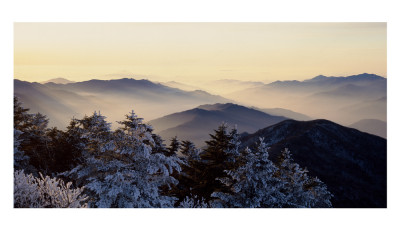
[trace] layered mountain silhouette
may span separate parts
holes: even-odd
[[[274,124],[287,119],[286,117],[270,115],[260,111],[231,103],[222,104],[218,103],[217,104],[201,105],[196,108],[177,113],[172,114],[153,120],[149,121],[157,133],[161,135],[163,139],[167,141],[176,135],[181,140],[190,140],[200,147],[205,145],[204,141],[209,140],[209,134],[220,125],[224,122],[231,126],[237,125],[238,132],[247,132],[251,133],[256,131],[261,128]]]
[[[387,87],[385,78],[370,73],[346,77],[327,77],[321,75],[306,81],[279,81],[268,84],[230,80],[214,82],[222,88],[232,86],[231,90],[236,92],[227,96],[244,105],[239,105],[228,99],[200,90],[194,90],[191,86],[171,81],[166,85],[145,80],[137,80],[130,78],[111,80],[94,80],[79,82],[71,82],[66,79],[52,79],[43,84],[39,83],[14,80],[14,94],[18,96],[24,107],[30,108],[32,112],[40,112],[50,117],[50,126],[57,126],[62,129],[66,127],[73,116],[80,118],[99,110],[112,122],[123,120],[126,114],[133,109],[139,117],[143,117],[167,143],[172,137],[177,136],[179,140],[191,140],[199,147],[205,146],[205,140],[210,140],[210,135],[223,121],[232,127],[236,125],[241,137],[243,147],[253,147],[260,137],[264,137],[273,160],[277,162],[280,152],[285,148],[289,148],[295,161],[309,170],[309,174],[320,178],[334,195],[333,200],[334,207],[387,207],[386,173],[387,158],[386,131]],[[335,121],[321,120],[310,120],[320,117]],[[336,123],[350,125],[345,127]]]
[[[383,121],[387,121],[387,109],[386,105],[387,87],[387,82],[386,78],[376,75],[367,73],[345,77],[329,77],[321,75],[305,81],[277,81],[269,84],[265,84],[238,91],[226,96],[247,105],[267,108],[272,107],[276,107],[293,110],[314,118],[321,118],[331,120],[344,125],[351,124],[363,119],[378,119]]]
[[[202,90],[186,91],[169,87],[146,80],[138,80],[127,78],[114,80],[94,80],[63,84],[59,84],[52,82],[44,84],[14,80],[14,94],[18,97],[25,107],[30,108],[32,112],[40,112],[46,115],[50,118],[50,125],[65,128],[73,116],[80,118],[86,114],[89,115],[94,111],[100,111],[112,122],[123,120],[126,114],[133,110],[146,120],[152,119],[175,112],[186,110],[205,103],[228,102],[229,100],[220,96],[212,95]]]
[[[268,145],[271,158],[277,162],[281,151],[286,147],[290,150],[295,162],[308,169],[311,176],[316,176],[326,183],[329,189],[334,195],[333,200],[333,207],[365,207],[382,208],[387,206],[387,143],[386,139],[337,124],[327,120],[300,121],[286,120],[279,123],[260,130],[253,134],[244,134],[242,138],[242,146],[253,148],[261,136]]]

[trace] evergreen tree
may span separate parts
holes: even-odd
[[[210,199],[210,195],[214,192],[230,192],[229,189],[218,180],[227,176],[225,170],[234,170],[238,165],[238,160],[240,155],[238,151],[238,148],[240,144],[236,128],[232,129],[229,134],[227,130],[228,127],[226,123],[222,123],[215,132],[215,134],[210,134],[212,140],[206,141],[207,146],[206,147],[200,156],[202,160],[202,176],[200,177],[200,181],[196,187],[200,192],[200,196],[208,200]]]
[[[247,147],[241,155],[240,166],[233,170],[225,170],[229,177],[221,178],[218,179],[229,188],[231,192],[214,192],[211,196],[219,198],[213,202],[213,206],[218,207],[245,207],[249,208],[262,207],[281,207],[285,201],[285,197],[280,191],[283,183],[277,178],[273,176],[277,169],[269,158],[267,147],[261,138],[255,153],[254,153]]]
[[[176,136],[171,139],[170,145],[167,149],[166,155],[169,156],[176,156],[178,151],[179,151],[181,145],[182,144],[178,141],[177,136]]]
[[[14,168],[20,170],[25,169],[28,167],[29,163],[29,157],[25,155],[25,154],[20,148],[20,146],[22,139],[20,139],[20,137],[23,132],[14,128]]]
[[[200,150],[196,148],[196,147],[193,142],[192,142],[188,140],[184,140],[186,141],[182,141],[181,148],[181,152],[183,156],[183,160],[184,158],[188,163],[191,161],[199,161],[200,159]]]
[[[156,134],[152,134],[152,138],[153,142],[152,147],[152,152],[153,154],[157,153],[164,154],[168,151],[167,150],[164,143],[163,142],[162,138],[158,135]]]
[[[332,207],[330,200],[333,195],[328,191],[326,185],[316,177],[312,178],[307,175],[307,170],[302,168],[296,163],[293,160],[290,152],[286,147],[282,152],[278,166],[278,170],[276,175],[280,180],[284,182],[283,192],[286,196],[286,202],[285,207]]]
[[[177,198],[176,206],[182,206],[181,202],[184,202],[184,200],[196,202],[201,202],[200,194],[196,188],[197,184],[201,181],[200,177],[202,172],[200,161],[199,151],[191,141],[182,141],[181,154],[183,155],[180,157],[181,163],[180,161],[181,172],[175,172],[173,175],[174,178],[178,180],[178,184],[173,186],[169,194]]]
[[[211,203],[215,207],[270,207],[331,207],[330,199],[332,196],[327,190],[326,185],[321,182],[318,178],[311,178],[307,175],[307,171],[301,168],[293,160],[288,149],[284,150],[278,167],[269,159],[268,148],[261,137],[256,152],[253,154],[250,149],[246,148],[242,155],[241,166],[233,170],[224,170],[228,175],[228,177],[218,179],[227,187],[229,187],[231,192],[214,192],[212,196],[218,198]]]
[[[176,180],[171,176],[172,172],[180,170],[179,162],[176,157],[168,157],[163,154],[157,153],[153,154],[152,149],[155,144],[151,132],[150,127],[143,123],[132,111],[123,122],[118,122],[124,126],[108,136],[104,136],[100,141],[98,136],[91,135],[84,131],[83,135],[85,139],[92,138],[97,138],[96,144],[91,143],[89,139],[87,145],[90,147],[95,146],[97,147],[87,149],[88,154],[84,165],[72,170],[70,174],[75,175],[79,178],[87,180],[86,186],[94,199],[90,201],[90,206],[105,207],[171,207],[175,201],[174,197],[170,197],[160,194],[161,186],[175,184]],[[99,131],[104,135],[105,129],[95,129],[91,131]],[[99,126],[103,126],[104,122],[100,122]]]
[[[29,109],[25,108],[22,107],[22,103],[20,101],[19,103],[18,97],[14,96],[14,128],[22,132],[25,132],[31,125],[31,116],[32,115],[28,114]]]
[[[79,141],[71,140],[70,135],[66,132],[59,130],[55,127],[50,129],[46,133],[46,135],[49,139],[48,145],[49,159],[48,163],[51,173],[56,174],[64,172],[69,171],[74,167],[81,163],[81,156],[82,150],[79,146]]]
[[[78,186],[82,186],[87,184],[90,178],[98,176],[99,166],[103,165],[106,161],[111,159],[112,151],[112,146],[110,142],[112,141],[111,125],[106,121],[106,117],[101,115],[100,113],[95,112],[90,116],[86,116],[80,120],[73,119],[68,129],[71,140],[80,140],[79,146],[82,151],[82,160],[74,169],[64,174],[69,178],[73,179]],[[92,194],[88,188],[84,191],[93,199],[93,192]],[[93,202],[93,200],[89,200],[89,204]]]
[[[51,167],[50,168],[51,156],[50,139],[46,134],[47,132],[48,120],[46,116],[40,113],[32,114],[28,113],[29,109],[23,108],[17,97],[14,97],[14,128],[16,131],[14,140],[18,140],[18,147],[21,152],[22,150],[29,161],[28,165],[24,163],[25,171],[38,175],[39,171],[45,174],[52,174]],[[18,165],[17,168],[21,168],[21,165]]]

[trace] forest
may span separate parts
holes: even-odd
[[[308,171],[295,162],[288,147],[282,151],[278,161],[271,162],[264,138],[260,138],[255,148],[242,147],[237,127],[230,127],[224,122],[212,132],[204,147],[198,148],[189,140],[180,141],[175,136],[165,145],[162,138],[154,132],[153,128],[136,115],[133,110],[125,116],[124,120],[118,122],[119,127],[113,130],[103,114],[94,111],[90,116],[85,115],[82,119],[73,118],[65,130],[49,127],[49,119],[40,113],[32,114],[14,96],[14,208],[21,208],[327,208],[332,207],[331,199],[333,195],[328,190],[327,186],[317,177],[309,176]]]

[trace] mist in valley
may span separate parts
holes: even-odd
[[[118,127],[117,121],[121,121],[132,110],[146,122],[152,125],[154,129],[166,142],[175,136],[183,140],[191,140],[202,146],[210,133],[224,121],[233,126],[237,125],[239,131],[250,133],[286,119],[303,121],[315,119],[327,119],[345,126],[352,126],[366,132],[386,137],[386,122],[387,118],[386,103],[387,89],[386,78],[371,74],[362,74],[346,77],[333,77],[319,76],[303,81],[277,81],[269,83],[233,80],[220,80],[196,86],[177,82],[164,83],[128,78],[109,80],[92,80],[76,82],[61,78],[39,83],[26,82],[18,80],[14,80],[14,93],[28,109],[45,114],[50,120],[49,125],[63,129],[67,127],[72,118],[80,119],[97,111],[106,116],[114,129]],[[233,107],[238,108],[232,111]]]

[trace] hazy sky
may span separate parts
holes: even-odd
[[[386,77],[387,56],[386,23],[15,23],[14,38],[14,66],[15,78],[31,81],[42,81],[57,77],[62,77],[76,81],[93,79],[106,79],[128,77],[145,78],[162,81],[177,81],[192,83],[222,79],[232,79],[258,81],[291,80],[304,80],[320,74],[332,76],[343,76],[362,73],[373,73]]]

